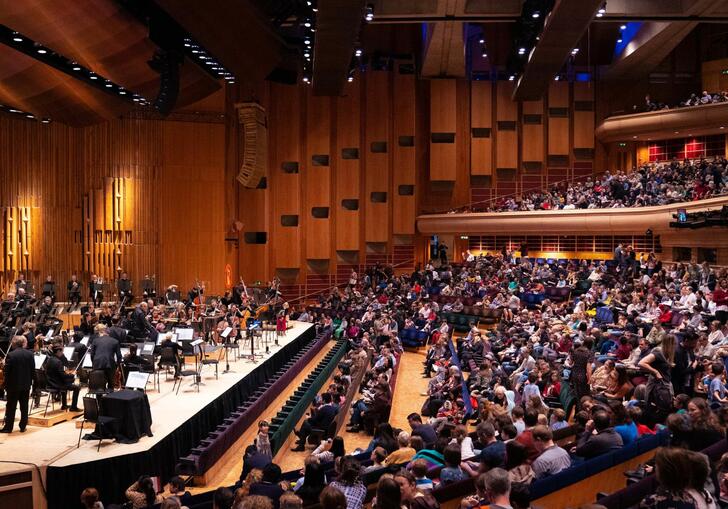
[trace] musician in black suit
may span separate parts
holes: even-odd
[[[106,328],[102,323],[95,328],[98,335],[94,340],[89,350],[91,357],[93,370],[100,370],[104,371],[108,390],[113,390],[114,386],[114,377],[117,367],[122,361],[122,359],[119,341],[107,334]]]
[[[81,294],[81,286],[77,279],[77,277],[75,274],[71,276],[71,280],[67,284],[68,298],[72,305],[76,307],[80,306]]]
[[[113,317],[112,320],[112,326],[107,329],[106,334],[119,341],[120,345],[128,342],[127,337],[127,330],[123,328],[119,325],[120,321],[120,317]]]
[[[54,302],[56,298],[56,294],[55,289],[56,289],[55,284],[51,275],[48,275],[43,285],[42,290],[42,297],[50,297],[53,302]]]
[[[65,373],[65,365],[63,353],[63,347],[60,345],[55,345],[52,350],[53,355],[48,357],[45,367],[48,385],[51,388],[59,390],[61,394],[62,410],[67,408],[67,391],[73,391],[71,409],[72,413],[80,410],[77,408],[80,386],[74,383],[75,379],[74,375]]]
[[[158,335],[158,331],[154,327],[147,319],[147,315],[149,308],[147,302],[142,302],[137,306],[132,314],[132,322],[131,331],[134,336],[138,338],[149,336],[150,340],[156,343]]]
[[[24,433],[28,420],[28,408],[30,389],[35,377],[35,366],[33,353],[26,348],[27,342],[26,338],[22,336],[15,336],[12,342],[12,350],[6,357],[4,371],[5,386],[7,402],[4,425],[0,433],[11,433],[13,429],[16,409],[19,403],[21,413],[20,426],[20,431]]]
[[[25,291],[27,291],[27,286],[28,284],[25,278],[24,274],[20,273],[18,277],[18,281],[17,279],[14,284],[15,286],[16,292],[16,296],[17,294],[21,288]]]
[[[89,301],[93,302],[94,306],[98,307],[103,300],[102,279],[97,276],[93,274],[89,283]]]
[[[335,419],[338,409],[333,403],[332,394],[327,392],[322,394],[322,404],[312,412],[310,417],[305,420],[298,431],[294,430],[294,432],[298,437],[297,447],[291,450],[295,451],[301,451],[305,450],[305,445],[308,437],[311,433],[313,429],[320,429],[327,430],[331,423]]]
[[[123,272],[120,279],[117,282],[117,288],[119,299],[119,301],[128,304],[133,301],[132,284],[128,277],[127,273]]]

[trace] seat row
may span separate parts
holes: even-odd
[[[253,392],[247,395],[244,401],[196,446],[191,449],[187,455],[180,458],[176,466],[176,473],[180,475],[202,475],[222,457],[235,443],[246,430],[255,423],[265,409],[290,382],[310,361],[323,347],[329,338],[329,334],[319,334],[308,342],[302,344],[299,350],[288,361]]]

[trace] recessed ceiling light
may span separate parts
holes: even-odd
[[[537,19],[540,17],[540,12],[536,11],[533,13],[532,14],[532,18]]]
[[[479,41],[480,44],[484,44],[485,43],[485,39],[484,38],[480,38]]]
[[[45,54],[48,52],[45,49],[41,48],[40,48],[36,51],[40,54]]]
[[[348,82],[353,82],[354,78],[353,76],[349,76],[347,79]]]
[[[599,12],[596,15],[597,18],[599,18],[603,17],[603,13]]]
[[[34,117],[34,115],[32,114],[27,114],[26,117],[30,119],[33,119]]]
[[[21,42],[23,41],[22,37],[16,35],[16,36],[13,37],[13,41],[17,42]]]
[[[98,77],[94,75],[93,75],[89,77],[91,78],[90,79],[94,80],[98,79]]]
[[[106,82],[105,87],[110,88],[113,86],[111,83],[107,83]]]
[[[487,58],[488,55],[485,51],[483,54],[482,52],[482,57],[485,58]]]
[[[74,64],[72,68],[73,71],[80,71],[81,69],[80,65]]]
[[[626,29],[626,25],[622,24],[620,27],[620,30],[624,30]]]
[[[16,109],[10,109],[8,110],[12,113],[20,113],[20,111]]]
[[[44,118],[40,121],[44,124],[47,124],[51,122],[51,120],[47,118]]]
[[[617,38],[617,43],[622,43],[623,41],[620,37],[618,40]]]

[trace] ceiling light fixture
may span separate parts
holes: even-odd
[[[620,30],[626,30],[627,26],[626,28],[626,25],[622,24],[620,27]]]
[[[532,18],[537,19],[540,17],[540,12],[536,11],[532,13]]]

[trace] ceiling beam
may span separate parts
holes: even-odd
[[[554,77],[561,69],[572,51],[584,34],[597,13],[604,0],[562,0],[557,2],[547,18],[539,41],[529,55],[524,71],[518,80],[512,97],[517,100],[538,100],[544,95]]]
[[[314,48],[314,58],[312,82],[314,95],[321,96],[341,96],[348,75],[354,51],[354,47],[360,31],[366,3],[365,0],[319,0],[317,6],[316,28]]]
[[[286,51],[283,41],[278,37],[273,28],[249,0],[210,2],[201,2],[197,0],[155,0],[157,4],[181,25],[198,42],[213,56],[241,80],[256,81],[265,79],[274,68],[284,60]]]

